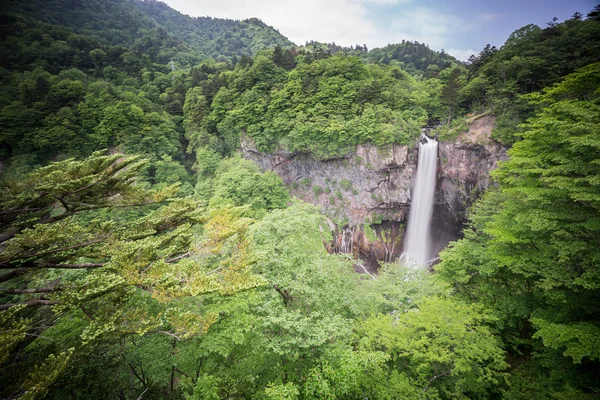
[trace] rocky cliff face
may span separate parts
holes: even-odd
[[[454,240],[459,237],[469,209],[475,201],[491,184],[490,171],[497,168],[498,162],[506,159],[506,148],[492,140],[490,136],[495,123],[495,116],[484,116],[471,123],[467,132],[461,133],[455,141],[439,143],[437,180],[432,233],[437,252],[444,248],[450,240]]]
[[[270,169],[277,173],[295,196],[307,202],[321,206],[327,215],[337,224],[355,226],[374,219],[403,220],[410,204],[411,179],[416,167],[416,151],[403,146],[392,146],[388,148],[379,148],[369,145],[359,145],[355,152],[344,158],[323,161],[314,159],[311,155],[294,155],[284,152],[268,155],[257,152],[246,142],[243,146],[244,156],[255,161],[265,170]]]
[[[339,251],[355,253],[362,251],[377,259],[393,258],[401,253],[403,225],[408,215],[418,158],[417,146],[392,146],[382,149],[371,145],[358,145],[355,152],[343,158],[328,160],[318,160],[309,155],[279,151],[274,154],[263,154],[257,151],[250,140],[242,140],[242,152],[245,158],[254,160],[265,170],[272,170],[280,176],[295,196],[305,201],[322,207],[340,232],[333,248]],[[459,237],[468,209],[478,197],[490,184],[489,172],[497,167],[497,162],[506,158],[505,149],[489,137],[494,124],[494,116],[485,116],[474,121],[467,132],[462,133],[456,140],[439,144],[437,180],[432,235],[437,252],[450,241]],[[365,225],[369,225],[368,233],[363,229]]]

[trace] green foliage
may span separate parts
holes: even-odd
[[[370,279],[362,282],[360,290],[361,304],[361,313],[365,318],[382,314],[395,314],[399,312],[407,312],[412,309],[421,301],[429,297],[444,296],[447,292],[446,288],[437,281],[426,271],[411,269],[397,263],[388,263],[382,265],[376,279]]]
[[[307,188],[311,185],[312,181],[311,182],[310,178],[305,177],[305,178],[300,179],[299,184],[301,186]]]
[[[218,394],[218,381],[213,377],[209,375],[203,375],[198,377],[193,388],[192,395],[184,394],[185,400],[219,400],[220,398]]]
[[[179,133],[177,125],[169,114],[161,109],[159,95],[152,102],[134,79],[132,87],[126,77],[129,73],[107,82],[92,75],[102,75],[82,66],[82,70],[71,67],[71,62],[59,73],[54,76],[38,65],[31,71],[18,72],[27,66],[19,64],[10,67],[14,70],[1,78],[3,87],[11,92],[11,100],[1,105],[0,118],[5,128],[0,138],[3,147],[11,153],[13,158],[8,173],[26,172],[33,166],[72,156],[86,156],[97,150],[119,147],[123,152],[143,154],[156,159],[166,155],[179,162],[183,159]],[[162,68],[149,62],[145,65],[156,78],[154,82],[144,85],[145,90],[158,90],[153,84],[159,84],[164,75],[156,70]],[[169,91],[170,83],[162,89]]]
[[[352,184],[349,180],[345,179],[342,179],[340,182],[340,186],[343,190],[347,191],[351,191],[353,189],[353,185]]]
[[[86,3],[84,8],[70,8],[61,0],[28,2],[11,1],[5,11],[10,11],[35,18],[45,22],[64,26],[82,35],[98,38],[102,43],[130,47],[135,54],[146,54],[164,64],[172,60],[181,65],[191,65],[203,58],[229,59],[235,56],[250,55],[259,50],[277,45],[288,46],[292,44],[275,30],[257,19],[238,21],[207,17],[193,18],[178,12],[159,1],[130,2],[115,0],[104,2],[93,0]]]
[[[552,378],[554,391],[568,390],[567,384],[574,389],[598,386],[590,383],[598,364],[597,340],[599,332],[597,299],[599,294],[600,282],[597,265],[600,258],[595,240],[600,231],[598,177],[598,151],[600,83],[598,79],[600,63],[589,65],[566,77],[560,84],[530,97],[537,110],[536,115],[522,126],[522,137],[509,152],[510,160],[503,163],[494,175],[499,184],[499,191],[489,193],[479,204],[472,218],[472,228],[465,232],[465,238],[441,255],[443,261],[437,268],[440,275],[455,286],[460,294],[486,305],[497,318],[497,328],[513,351],[534,350],[544,355],[557,353],[554,364],[562,370],[576,370],[584,379],[577,381],[566,375]]]
[[[200,308],[200,296],[212,293],[228,295],[263,285],[267,281],[250,273],[249,268],[255,261],[246,232],[251,220],[245,217],[247,208],[213,210],[205,214],[202,205],[188,198],[168,199],[176,193],[177,185],[151,191],[135,184],[135,178],[145,164],[137,158],[96,154],[80,162],[72,159],[51,164],[13,182],[3,182],[2,199],[2,226],[0,264],[7,272],[0,275],[2,303],[2,325],[3,359],[9,358],[15,365],[3,370],[3,390],[13,390],[20,385],[25,370],[39,364],[23,384],[24,395],[30,398],[44,395],[68,364],[71,355],[80,355],[86,348],[127,335],[165,334],[180,340],[196,337],[205,333],[218,318],[218,313]],[[144,207],[142,216],[133,221],[102,219],[97,211],[125,207]],[[43,344],[49,337],[62,332],[60,326],[71,323],[82,311],[88,318],[76,327],[74,338]],[[36,338],[37,347],[45,349],[16,359],[15,351],[20,353],[32,338]],[[196,238],[191,224],[203,223],[203,235]],[[32,336],[26,333],[31,325],[39,327]],[[32,311],[37,307],[43,307],[39,312]],[[52,306],[51,310],[42,310],[46,306]]]
[[[370,60],[392,65],[400,65],[405,70],[413,74],[424,74],[428,77],[436,78],[439,73],[439,71],[460,64],[456,59],[443,51],[439,52],[432,50],[425,44],[403,40],[401,43],[389,45],[383,48],[372,49],[366,56]]]
[[[1,346],[0,359],[0,365],[9,357],[12,351],[16,348],[19,343],[25,339],[27,328],[30,320],[24,318],[19,320],[14,319],[13,316],[26,306],[15,306],[1,312],[0,313],[0,325],[1,329],[0,334],[0,342]]]
[[[468,131],[468,124],[466,119],[453,119],[450,124],[446,124],[442,125],[431,132],[437,137],[439,141],[455,141],[460,134]]]
[[[521,96],[525,94],[536,92],[551,86],[567,75],[584,66],[600,61],[598,57],[600,25],[592,19],[573,18],[560,23],[551,22],[545,30],[533,24],[522,27],[511,34],[504,45],[499,49],[488,46],[477,56],[472,56],[469,62],[469,81],[461,91],[462,102],[477,113],[490,109],[499,117],[498,126],[494,133],[494,138],[509,145],[516,141],[520,133],[517,126],[533,115],[534,110],[530,106]]]
[[[25,400],[33,400],[37,398],[43,398],[47,395],[49,388],[56,380],[66,367],[74,349],[70,348],[67,352],[63,352],[58,355],[50,355],[43,364],[36,366],[33,372],[29,375],[28,379],[24,382],[22,387],[23,393],[19,398]]]
[[[200,177],[210,177],[214,175],[218,168],[221,162],[221,158],[219,154],[210,149],[206,148],[199,148],[196,153],[196,169]]]
[[[322,187],[318,185],[314,185],[312,188],[313,192],[315,196],[315,197],[319,197],[322,192],[323,194],[323,189]]]
[[[448,121],[450,121],[454,115],[456,110],[455,109],[458,102],[459,94],[459,90],[462,86],[460,80],[461,75],[462,71],[458,68],[453,68],[448,77],[447,81],[442,90],[441,97],[441,102],[448,106]]]
[[[413,41],[369,51],[363,44],[348,48],[312,42],[299,49],[258,19],[239,21],[183,16],[159,1],[90,0],[79,4],[62,0],[24,2],[12,0],[0,15],[0,157],[3,177],[0,204],[0,396],[10,398],[288,399],[593,398],[598,394],[599,330],[598,177],[599,98],[598,27],[594,12],[543,29],[530,25],[515,31],[500,51],[488,45],[466,68],[450,56]],[[307,153],[322,159],[345,157],[358,143],[411,145],[429,119],[441,120],[440,140],[454,140],[468,120],[459,116],[469,110],[498,116],[493,138],[515,146],[494,177],[498,186],[477,203],[464,237],[443,253],[435,274],[390,263],[371,276],[355,274],[349,257],[326,252],[333,238],[325,219],[315,208],[292,199],[279,177],[234,154],[242,146],[244,151]],[[293,188],[328,196],[329,203],[344,207],[344,192],[357,193],[348,179],[328,181],[325,189],[303,177]],[[363,228],[368,239],[395,246],[401,238],[384,229],[381,214]],[[193,199],[191,171],[198,173]]]
[[[395,143],[408,144],[417,136],[428,115],[426,110],[435,94],[424,88],[425,84],[398,69],[363,63],[360,59],[341,55],[317,60],[313,62],[300,61],[292,70],[288,71],[276,65],[268,53],[261,53],[254,58],[251,66],[245,67],[237,66],[232,73],[215,73],[213,80],[218,78],[221,86],[210,104],[210,113],[203,104],[199,114],[192,104],[196,95],[188,96],[189,107],[184,110],[188,133],[197,146],[209,146],[219,152],[227,154],[237,147],[241,136],[242,140],[250,139],[262,151],[271,151],[282,145],[292,152],[310,152],[318,157],[325,158],[340,156],[359,143],[370,142],[380,145]],[[199,121],[200,115],[206,115]]]
[[[370,242],[374,242],[377,240],[377,236],[370,224],[365,224],[363,228],[366,237]]]
[[[285,384],[270,384],[265,391],[266,398],[270,400],[294,400],[298,399],[300,394],[298,389],[293,383],[289,382]]]
[[[30,3],[12,0],[6,7],[0,23],[7,34],[1,41],[2,67],[8,71],[0,76],[1,85],[8,95],[0,100],[0,120],[4,128],[0,140],[3,150],[12,157],[7,173],[18,174],[53,160],[90,155],[91,151],[118,147],[122,152],[142,154],[156,160],[168,155],[173,162],[184,163],[182,127],[192,135],[203,115],[203,106],[213,98],[204,91],[188,89],[201,82],[206,69],[181,71],[182,67],[188,68],[209,57],[224,60],[241,55],[249,55],[272,45],[291,45],[284,37],[258,20],[236,21],[207,18],[193,18],[180,14],[161,2],[89,1],[81,8],[68,6],[61,0]],[[150,167],[148,181],[154,184],[154,167]],[[178,117],[184,113],[189,116],[182,121]]]
[[[10,73],[0,78],[11,94],[0,103],[0,120],[6,128],[0,142],[8,147],[13,157],[10,172],[23,172],[27,165],[42,165],[49,161],[71,156],[84,156],[106,147],[149,156],[156,160],[166,155],[190,168],[185,159],[182,131],[189,142],[188,150],[206,148],[222,155],[231,155],[240,144],[240,138],[250,137],[263,152],[283,146],[294,152],[311,152],[322,158],[336,157],[344,154],[357,144],[367,142],[379,145],[411,143],[428,117],[440,117],[444,107],[439,102],[441,80],[433,76],[424,81],[417,80],[396,66],[366,64],[359,58],[342,54],[332,57],[309,49],[283,49],[291,43],[258,20],[234,21],[183,16],[162,3],[154,1],[132,3],[112,0],[105,4],[94,0],[81,10],[64,7],[61,0],[26,5],[19,1],[12,2],[5,23],[18,25],[19,29],[9,29],[10,35],[0,48],[6,55],[2,64]],[[419,44],[405,43],[412,58],[435,53]],[[262,50],[274,44],[274,50]],[[112,21],[110,30],[105,21]]]
[[[503,359],[503,352],[489,330],[482,324],[482,316],[473,309],[459,302],[443,299],[430,298],[417,303],[417,307],[407,311],[371,318],[364,322],[358,329],[362,335],[361,346],[373,350],[382,350],[390,354],[389,366],[408,378],[412,386],[421,389],[427,398],[459,396],[474,397],[484,395],[490,389],[502,384],[502,372],[507,366]]]
[[[349,261],[327,252],[322,244],[332,239],[324,218],[314,207],[297,202],[288,207],[262,211],[263,220],[253,221],[246,216],[256,214],[251,206],[266,193],[235,191],[241,175],[259,187],[264,177],[253,163],[237,158],[223,160],[214,173],[215,193],[228,194],[210,199],[209,206],[216,198],[248,203],[241,208],[217,202],[207,210],[187,197],[152,206],[135,219],[98,219],[90,208],[110,208],[147,202],[149,193],[131,182],[145,164],[118,155],[108,156],[97,155],[86,161],[69,160],[49,166],[21,183],[25,186],[7,193],[24,192],[4,209],[22,212],[26,201],[34,207],[28,217],[11,221],[15,235],[5,241],[2,264],[10,263],[27,273],[6,280],[13,287],[48,288],[53,291],[3,293],[11,298],[2,316],[18,323],[3,321],[2,337],[14,365],[3,369],[3,388],[13,391],[21,385],[29,392],[61,399],[68,392],[82,398],[115,395],[184,398],[264,397],[269,398],[391,398],[399,393],[413,399],[424,391],[428,397],[492,394],[493,373],[503,370],[502,353],[474,308],[446,298],[446,290],[426,271],[389,265],[374,279],[355,274]],[[22,335],[33,324],[46,327],[28,339]],[[167,188],[151,196],[156,203],[174,192]],[[52,191],[46,199],[33,196],[43,187]],[[48,209],[61,219],[47,222]],[[393,345],[381,341],[383,335],[393,338]],[[47,207],[37,219],[32,218],[40,207]],[[15,343],[23,355],[14,359]],[[44,305],[53,305],[52,312],[44,312]],[[202,233],[190,227],[200,223]],[[21,383],[33,368],[32,378]],[[393,322],[401,317],[403,326]],[[61,282],[55,279],[63,271]]]
[[[219,167],[215,171],[215,178],[207,178],[199,177],[199,186],[206,184],[211,186],[211,190],[204,198],[212,209],[227,205],[239,206],[249,205],[254,216],[262,217],[266,211],[286,207],[289,200],[289,194],[280,178],[271,171],[261,173],[257,165],[251,161],[236,157],[220,161]]]

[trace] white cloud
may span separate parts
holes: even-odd
[[[410,1],[411,0],[364,0],[365,3],[369,3],[377,5],[394,5],[402,3],[406,3]]]
[[[441,13],[425,7],[419,7],[406,10],[398,15],[391,26],[386,28],[386,36],[388,36],[390,42],[394,43],[403,39],[410,40],[415,40],[420,42],[429,44],[431,47],[439,50],[449,44],[448,39],[451,34],[456,31],[463,31],[469,29],[469,22],[455,16]]]
[[[193,16],[207,16],[235,19],[243,19],[257,17],[277,29],[295,43],[303,44],[307,41],[332,42],[341,45],[367,44],[369,48],[380,47],[405,40],[416,40],[438,50],[452,46],[450,42],[453,31],[469,31],[485,20],[493,18],[492,14],[468,20],[434,9],[423,7],[406,0],[223,0],[165,0],[169,5],[183,13]],[[386,24],[376,22],[377,13],[394,12],[393,22]]]
[[[489,22],[496,21],[500,16],[499,14],[487,13],[483,13],[478,15],[478,19],[482,20],[480,21]]]
[[[457,49],[452,48],[444,50],[447,52],[447,53],[462,61],[467,61],[470,56],[479,54],[479,51],[477,51],[470,49]]]
[[[244,19],[252,17],[257,17],[277,29],[295,43],[302,44],[309,40],[328,42],[334,41],[343,45],[349,45],[359,43],[367,43],[375,39],[378,34],[378,28],[367,19],[368,10],[363,2],[356,0],[258,0],[251,1],[239,0],[197,0],[193,1],[183,0],[167,0],[166,2],[175,9],[192,16],[207,16],[236,19]]]

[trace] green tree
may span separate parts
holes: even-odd
[[[466,238],[441,255],[443,261],[437,268],[440,274],[459,288],[461,293],[488,306],[498,317],[498,326],[508,344],[516,350],[525,348],[553,359],[553,369],[577,371],[582,380],[565,373],[554,376],[547,390],[559,392],[569,385],[576,389],[592,386],[600,355],[597,350],[599,332],[597,299],[600,287],[600,275],[597,267],[600,257],[596,240],[600,232],[598,176],[598,130],[600,126],[598,96],[600,64],[596,63],[583,68],[568,76],[559,84],[546,90],[544,94],[529,96],[538,111],[525,125],[522,139],[509,152],[510,160],[503,163],[495,174],[500,190],[490,194],[482,201],[473,218],[476,233],[467,231]],[[537,373],[542,375],[548,366],[541,362],[537,365]]]
[[[203,334],[218,318],[218,312],[204,312],[198,305],[200,294],[213,293],[229,294],[262,285],[264,280],[248,272],[254,260],[245,231],[251,221],[243,216],[246,209],[223,209],[206,214],[199,203],[188,198],[169,199],[175,194],[178,184],[150,192],[135,184],[135,177],[145,163],[136,158],[96,153],[82,162],[71,159],[49,165],[15,181],[3,183],[0,267],[7,272],[0,275],[1,293],[3,359],[16,364],[3,367],[3,388],[29,396],[47,391],[73,353],[83,355],[87,346],[124,335],[163,335],[183,339]],[[14,358],[24,346],[43,346],[32,339],[52,336],[74,321],[79,321],[75,330],[79,339],[57,338],[58,344],[24,358]],[[35,371],[51,369],[58,372],[53,375],[35,372],[23,383],[21,372],[35,365]],[[143,206],[141,217],[132,219],[118,210]],[[202,223],[204,232],[199,238],[191,227]],[[112,218],[102,218],[102,210],[113,212]]]
[[[502,371],[508,366],[504,361],[504,354],[497,341],[483,322],[483,316],[474,309],[453,300],[432,297],[418,302],[414,308],[396,310],[391,314],[370,318],[357,328],[360,334],[360,345],[366,349],[382,351],[389,355],[388,363],[390,380],[396,385],[404,379],[411,383],[399,394],[405,398],[428,398],[475,397],[488,395],[490,390],[503,384]]]
[[[442,90],[441,98],[442,102],[446,105],[448,109],[448,113],[447,124],[450,124],[451,120],[454,116],[458,105],[459,91],[461,88],[460,78],[462,71],[458,68],[454,68],[451,72],[448,80]]]
[[[210,207],[215,208],[227,204],[235,206],[249,205],[256,215],[262,217],[266,211],[281,208],[285,208],[289,199],[289,193],[278,176],[270,170],[262,174],[254,162],[237,157],[222,161],[216,171],[214,180],[210,180],[208,184],[212,186],[211,196],[209,202]],[[201,184],[205,178],[199,177]]]

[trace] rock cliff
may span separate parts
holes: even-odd
[[[495,122],[495,116],[483,116],[470,123],[468,131],[460,134],[455,141],[440,142],[438,154],[438,169],[432,233],[437,253],[444,248],[450,240],[454,240],[460,236],[467,214],[468,210],[475,201],[491,184],[490,171],[497,168],[498,162],[506,159],[506,148],[490,138]]]
[[[258,163],[262,169],[275,171],[290,189],[292,194],[305,201],[320,206],[329,217],[338,231],[337,239],[332,248],[338,251],[360,254],[363,258],[390,259],[401,253],[403,226],[409,210],[418,157],[416,144],[410,147],[394,145],[381,149],[371,145],[359,145],[354,152],[345,157],[328,160],[318,160],[307,154],[294,154],[281,150],[273,154],[265,154],[258,152],[250,140],[242,140],[242,155]],[[472,122],[467,132],[461,133],[456,140],[439,143],[437,178],[432,237],[436,252],[446,246],[449,241],[459,237],[469,207],[491,183],[489,172],[497,167],[497,162],[506,158],[506,149],[490,138],[495,120],[493,116],[485,116]]]

